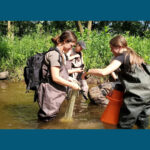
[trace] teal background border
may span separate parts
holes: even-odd
[[[148,0],[136,1],[138,0],[104,0],[106,1],[94,0],[90,1],[86,0],[75,0],[77,1],[69,0],[52,0],[54,1],[46,0],[39,1],[31,0],[8,0],[6,1],[1,1],[0,6],[0,20],[7,20],[18,21],[23,20],[27,21],[36,20],[56,20],[60,21],[65,20],[95,20],[99,21],[104,20],[111,20],[115,21],[120,20],[129,20],[133,21],[140,20],[150,20],[150,5]],[[32,149],[39,150],[37,149],[43,150],[48,149],[52,150],[61,149],[69,150],[76,149],[76,150],[83,149],[87,150],[88,149],[92,150],[99,149],[119,150],[126,149],[124,150],[135,149],[149,149],[150,130],[86,130],[24,130],[5,130],[1,129],[0,132],[0,149],[4,150],[8,149],[9,150],[27,150]]]
[[[16,21],[23,20],[59,20],[57,21],[66,20],[98,20],[96,21],[103,20],[150,20],[150,13],[149,4],[150,2],[147,0],[102,0],[74,0],[76,1],[70,0],[37,0],[4,0],[6,1],[1,1],[0,6],[0,20],[18,20]]]
[[[107,129],[109,130],[0,130],[0,148],[6,150],[6,149],[23,150],[32,149],[41,150],[50,149],[55,150],[59,149],[72,150],[87,149],[85,150],[106,149],[113,150],[111,149],[120,150],[125,150],[134,149],[139,150],[143,149],[148,148],[149,144],[150,135],[150,131],[148,130],[111,130]]]

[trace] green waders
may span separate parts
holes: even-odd
[[[119,74],[118,75],[121,82],[125,89],[124,94],[124,99],[122,107],[121,106],[119,121],[118,127],[121,128],[128,129],[132,128],[135,123],[139,128],[146,128],[148,125],[148,118],[150,114],[150,66],[146,66],[145,64],[142,64],[143,67],[140,67],[136,65],[132,65],[132,66],[130,69],[124,66],[123,66],[120,68],[121,70]]]

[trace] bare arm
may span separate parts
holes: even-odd
[[[83,52],[81,52],[81,57],[82,55],[81,59],[83,66],[84,64],[83,71],[85,68],[83,56]]]
[[[76,55],[68,56],[68,60],[70,60],[70,61],[76,58],[79,58],[81,56],[78,54],[74,54]]]
[[[115,72],[112,72],[111,75],[115,81],[116,79],[117,81],[118,77]]]
[[[117,60],[113,60],[106,68],[102,69],[88,69],[90,70],[86,73],[89,74],[100,76],[105,76],[110,74],[119,68],[121,64],[121,62]]]
[[[70,82],[64,79],[59,75],[60,71],[60,67],[51,67],[51,70],[52,80],[57,83],[61,85],[70,87],[76,90],[79,90],[80,88],[76,83]]]
[[[74,73],[78,73],[83,72],[83,69],[79,68],[72,68],[74,69],[69,69],[68,72],[70,74]]]

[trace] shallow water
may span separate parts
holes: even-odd
[[[25,93],[25,83],[23,82],[13,83],[9,81],[5,80],[6,81],[0,81],[0,129],[116,129],[116,126],[105,124],[101,122],[100,121],[100,117],[104,109],[104,106],[90,105],[83,99],[81,95],[77,98],[75,105],[73,116],[73,121],[69,122],[63,122],[62,119],[64,117],[65,111],[66,106],[68,101],[66,99],[62,105],[59,113],[55,119],[47,123],[38,121],[37,117],[37,113],[39,108],[37,103],[33,102],[33,94],[32,92],[28,93]]]

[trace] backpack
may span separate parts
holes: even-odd
[[[32,56],[29,58],[28,59],[26,64],[27,64],[24,69],[24,78],[26,85],[26,89],[27,91],[25,92],[29,92],[29,90],[31,90],[35,91],[34,100],[35,102],[37,98],[37,92],[38,88],[42,82],[48,82],[48,76],[43,78],[42,71],[42,67],[44,63],[45,65],[45,57],[46,53],[48,53],[50,51],[54,51],[54,50],[58,52],[60,54],[59,50],[56,48],[50,48],[47,52],[39,53],[35,54],[37,55]],[[48,68],[47,70],[49,70]]]

